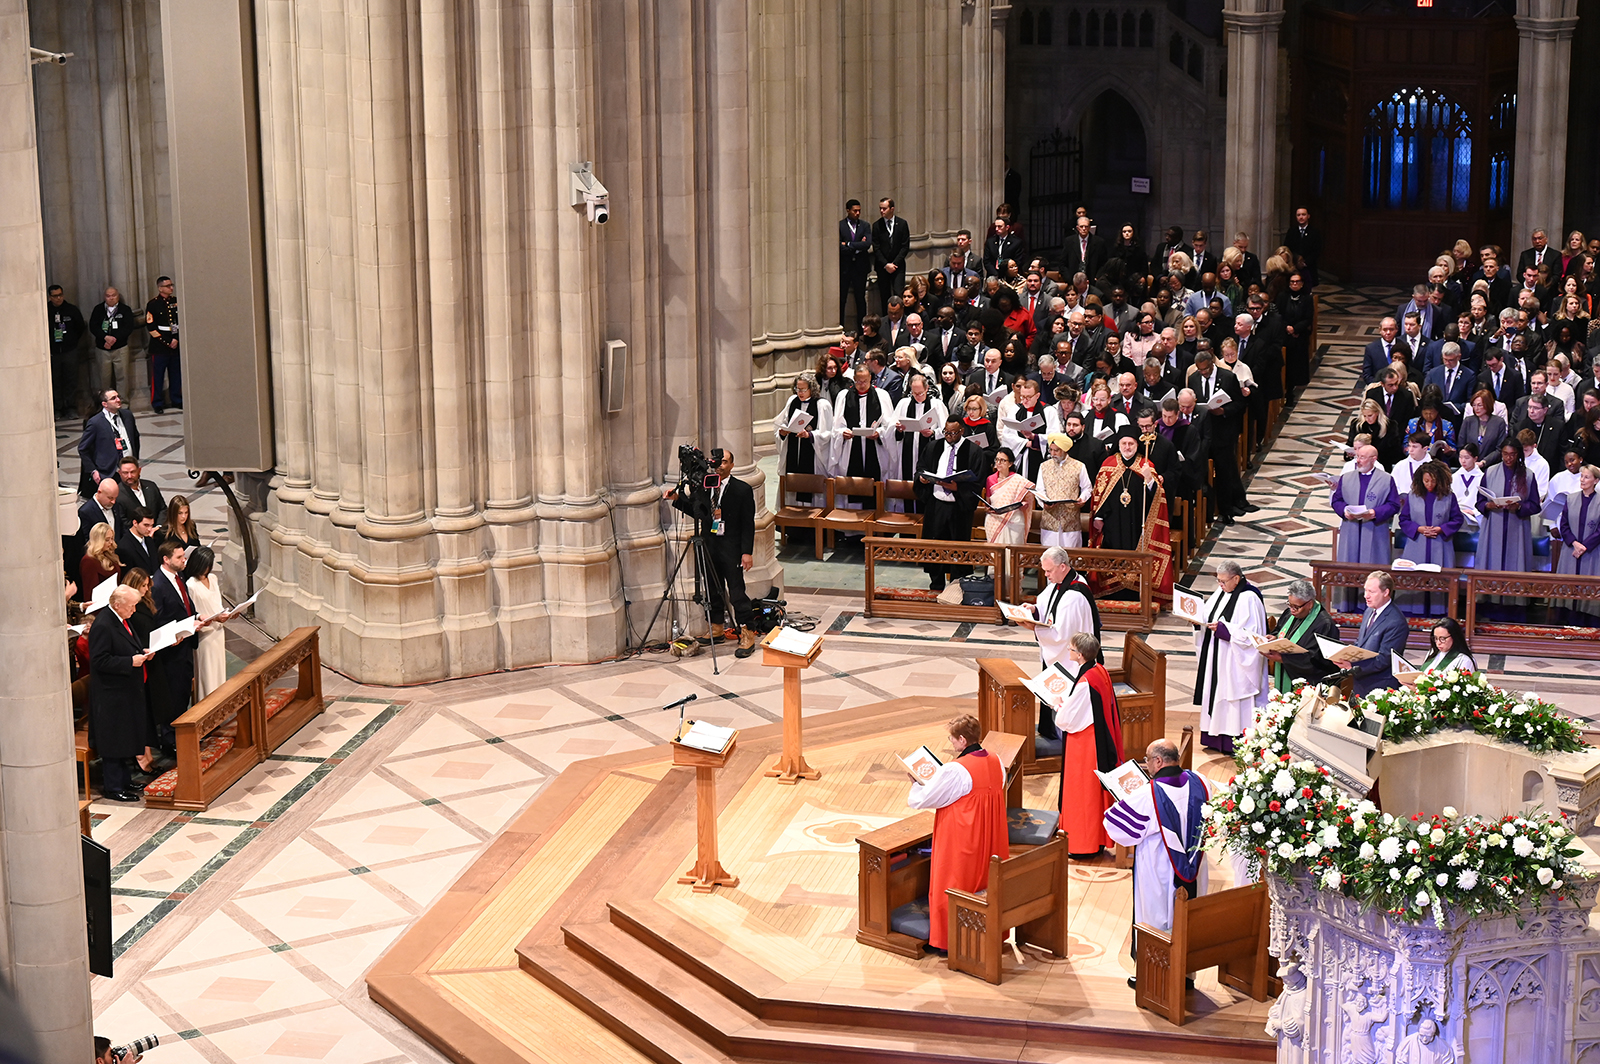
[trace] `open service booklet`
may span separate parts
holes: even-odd
[[[1095,771],[1096,775],[1108,791],[1119,800],[1124,800],[1135,794],[1149,783],[1149,779],[1139,762],[1130,759],[1108,772]]]
[[[735,733],[735,729],[713,725],[705,721],[691,721],[676,740],[680,745],[712,753],[720,753],[727,748]]]
[[[942,762],[926,745],[919,747],[910,754],[901,756],[901,760],[919,783],[928,783],[936,773]]]

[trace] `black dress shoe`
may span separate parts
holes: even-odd
[[[1236,518],[1230,514],[1222,518],[1222,523],[1226,526],[1234,526]]]
[[[940,956],[948,956],[948,951],[945,949],[931,946],[931,944],[923,944],[923,953]]]
[[[1241,512],[1246,513],[1258,512],[1261,508],[1259,506],[1246,502],[1240,506]]]
[[[142,801],[142,795],[127,791],[111,791],[103,793],[102,797],[109,800],[121,803],[137,803]]]
[[[1126,981],[1129,989],[1137,989],[1137,981],[1135,977],[1129,976]]]

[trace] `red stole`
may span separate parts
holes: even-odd
[[[970,775],[973,787],[967,795],[936,811],[929,888],[930,946],[948,948],[948,902],[944,891],[951,888],[974,892],[986,889],[991,855],[1009,858],[1007,814],[1003,774],[998,759],[981,750],[961,756],[957,761]]]

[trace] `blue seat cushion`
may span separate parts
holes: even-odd
[[[1060,737],[1048,738],[1035,734],[1035,759],[1062,756],[1064,748],[1064,739]]]
[[[927,897],[925,897],[901,906],[894,910],[890,917],[889,925],[890,931],[925,941],[929,939],[930,922]]]
[[[1008,841],[1011,846],[1040,846],[1049,841],[1057,830],[1059,819],[1059,810],[1040,810],[1021,808],[1010,808],[1008,812]]]
[[[1532,551],[1535,556],[1550,557],[1551,553],[1551,536],[1545,535],[1532,540]]]
[[[1455,534],[1453,541],[1454,550],[1459,554],[1475,554],[1477,550],[1479,541],[1479,531],[1461,531]]]
[[[1136,695],[1141,693],[1131,685],[1125,682],[1113,682],[1113,691],[1115,696],[1119,698],[1127,696]]]

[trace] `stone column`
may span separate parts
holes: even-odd
[[[45,284],[42,218],[25,0],[0,0],[0,96],[6,121],[0,125],[0,196],[8,206],[0,235],[0,313],[19,326],[18,335],[0,349],[0,379],[5,380],[10,411],[0,430],[0,499],[11,525],[0,571],[7,592],[0,604],[0,725],[0,978],[11,987],[34,1030],[47,1064],[80,1064],[92,1057],[91,1008],[61,572],[50,373],[43,313]]]
[[[1275,200],[1277,166],[1279,30],[1284,14],[1283,0],[1224,0],[1223,18],[1227,49],[1227,120],[1223,166],[1225,177],[1223,242],[1231,243],[1233,233],[1244,230],[1259,248],[1270,248],[1274,222],[1281,213]]]
[[[1576,0],[1518,0],[1516,16],[1519,38],[1516,132],[1513,179],[1512,228],[1513,247],[1525,246],[1533,228],[1547,227],[1553,235],[1563,230],[1572,38],[1578,20]]]

